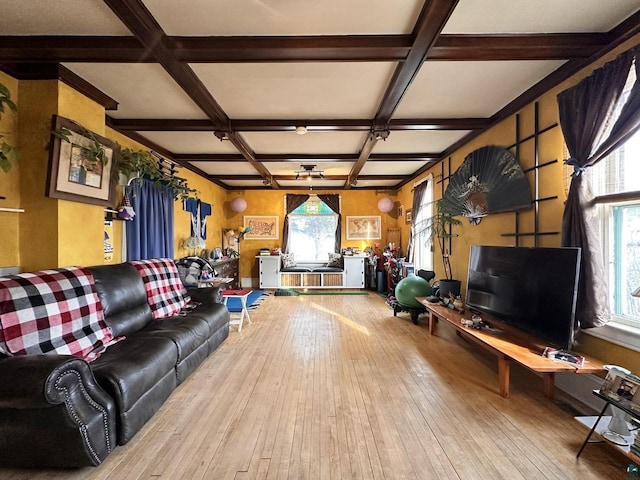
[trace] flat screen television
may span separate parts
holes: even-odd
[[[577,248],[545,248],[482,246],[475,245],[471,247],[466,295],[466,304],[469,309],[488,314],[529,333],[547,342],[549,346],[567,349],[571,349],[573,338],[573,327],[577,294],[581,250]]]

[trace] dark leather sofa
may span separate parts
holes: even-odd
[[[100,464],[116,446],[126,444],[160,408],[174,390],[227,338],[229,331],[229,312],[219,300],[218,288],[192,289],[187,292],[200,305],[187,314],[158,320],[153,319],[142,280],[131,264],[90,267],[107,323],[115,337],[127,337],[106,349],[92,364],[73,356],[48,354],[6,357],[0,359],[0,465],[33,467],[40,466],[69,467],[94,466]]]

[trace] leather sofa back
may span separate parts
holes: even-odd
[[[135,268],[130,263],[120,263],[122,264],[98,266],[89,268],[95,279],[96,289],[103,308],[106,322],[112,330],[115,337],[122,336],[127,336],[140,330],[154,318],[147,300],[147,296],[143,281]]]

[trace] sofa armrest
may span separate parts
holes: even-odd
[[[197,288],[191,288],[187,290],[188,294],[192,299],[193,301],[205,304],[222,303],[222,299],[221,290],[219,286],[211,286],[213,287]]]
[[[52,355],[35,355],[4,358],[0,360],[0,447],[0,464],[7,465],[75,466],[99,465],[116,446],[115,425],[115,405],[113,399],[98,385],[88,364],[83,360],[72,356]]]
[[[61,403],[58,399],[54,399],[55,385],[63,372],[72,369],[92,376],[86,362],[73,356],[63,355],[29,355],[25,356],[6,357],[0,360],[0,408],[39,408]]]

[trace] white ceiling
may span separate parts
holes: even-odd
[[[52,64],[57,61],[118,103],[118,109],[106,111],[114,127],[227,188],[308,188],[301,180],[291,180],[302,164],[316,164],[328,178],[312,180],[313,188],[393,188],[407,182],[440,156],[474,130],[473,122],[488,122],[531,88],[571,60],[571,55],[520,58],[512,52],[502,53],[511,59],[496,60],[482,39],[466,44],[469,58],[430,59],[430,51],[437,52],[438,40],[422,45],[416,30],[426,0],[317,0],[313,2],[296,0],[105,0],[3,0],[0,21],[0,67],[11,74],[12,65]],[[460,0],[442,28],[442,34],[536,34],[524,40],[536,43],[537,33],[607,33],[640,9],[639,0]],[[48,51],[48,40],[41,41],[42,60],[37,49],[25,50],[25,59],[2,57],[15,51],[2,49],[2,36],[81,36]],[[381,109],[394,90],[397,73],[413,64],[409,51],[416,52],[423,45],[427,59],[407,79],[396,105],[390,110]],[[110,36],[133,41],[126,48],[114,47],[109,38],[98,40],[106,46],[93,52],[82,37]],[[161,29],[151,43],[144,33],[156,28],[140,20],[138,7],[146,8]],[[372,41],[377,47],[352,49],[354,58],[339,58],[352,40]],[[378,118],[387,118],[388,139],[374,142],[370,153],[366,147],[380,127]],[[287,58],[271,58],[270,40],[286,41]],[[212,130],[234,132],[232,141],[219,141]],[[293,130],[301,120],[310,127],[306,135],[296,135]],[[323,58],[308,58],[324,40],[336,41],[316,54]],[[242,52],[258,56],[258,60],[238,57]],[[190,50],[191,40],[207,43]],[[277,182],[267,186],[261,177],[266,176]],[[432,4],[447,6],[447,0],[431,0]],[[130,49],[138,57],[121,59]],[[443,119],[443,127],[424,120]],[[425,31],[439,26],[425,21]],[[123,5],[134,10],[113,13]],[[179,121],[201,121],[186,127]],[[358,178],[356,185],[349,185],[348,177]],[[222,57],[207,62],[208,55]],[[162,129],[151,120],[163,121]],[[135,125],[128,127],[122,123],[129,120]],[[573,55],[582,53],[579,44]],[[502,44],[507,52],[509,39]],[[255,35],[264,37],[256,44]],[[239,60],[227,61],[225,55]]]

